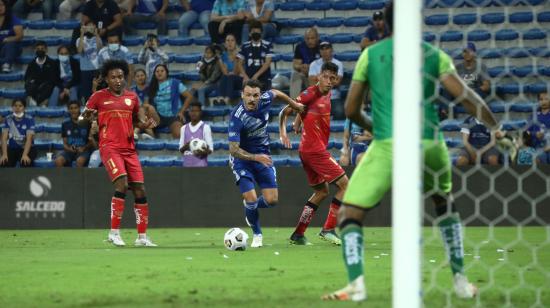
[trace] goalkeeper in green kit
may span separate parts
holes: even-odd
[[[346,116],[365,129],[373,132],[374,139],[367,152],[355,170],[350,180],[338,216],[339,225],[342,242],[344,262],[347,269],[349,284],[341,290],[322,296],[326,300],[348,300],[357,301],[366,300],[367,294],[364,280],[363,257],[364,246],[363,239],[362,222],[367,212],[375,206],[390,188],[392,179],[392,144],[393,38],[390,36],[363,51],[355,68],[352,83],[346,103]],[[451,59],[446,53],[427,43],[422,43],[423,59],[423,108],[422,145],[425,169],[423,179],[425,192],[430,192],[438,218],[437,219],[451,267],[455,292],[459,298],[472,298],[477,294],[477,288],[469,282],[464,272],[464,258],[461,222],[452,200],[451,191],[451,165],[447,148],[442,133],[438,131],[439,121],[436,107],[432,99],[436,94],[436,80],[463,105],[468,113],[478,118],[497,135],[501,135],[498,124],[490,110],[480,97],[472,90],[467,87],[457,74]],[[368,90],[371,90],[372,108],[372,122],[361,109],[361,103]],[[387,27],[393,30],[393,2],[388,2],[385,14]]]

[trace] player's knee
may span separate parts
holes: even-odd
[[[268,196],[265,198],[266,204],[267,202],[269,206],[272,207],[276,206],[278,202],[278,196],[274,195],[275,196]]]
[[[86,164],[87,160],[83,158],[79,158],[78,160],[77,158],[76,165],[78,167],[84,167]]]

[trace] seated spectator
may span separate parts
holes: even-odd
[[[548,92],[543,92],[538,94],[539,107],[536,114],[536,118],[532,124],[527,129],[532,139],[530,143],[533,148],[539,153],[536,159],[538,164],[550,164],[550,98]]]
[[[61,134],[63,142],[63,151],[58,154],[55,160],[56,167],[72,166],[72,162],[76,162],[76,167],[85,167],[90,157],[93,147],[93,143],[89,140],[91,125],[79,125],[80,106],[78,101],[71,101],[67,106],[70,118],[62,123],[62,130]]]
[[[523,131],[521,140],[518,151],[517,156],[516,165],[532,165],[536,163],[536,149],[533,147],[531,134],[529,130]]]
[[[66,104],[70,101],[78,101],[78,86],[80,83],[80,63],[70,55],[69,50],[67,46],[62,45],[58,49],[58,60],[55,60],[59,70],[59,74],[56,86],[55,86],[49,99],[49,106],[56,106],[59,104]]]
[[[322,65],[326,62],[332,62],[338,66],[338,79],[334,81],[333,85],[333,89],[331,92],[331,112],[334,119],[339,120],[345,119],[344,108],[344,104],[341,98],[341,94],[338,88],[340,85],[344,75],[344,68],[342,62],[341,62],[333,57],[333,49],[331,43],[325,41],[320,43],[320,56],[322,57],[314,61],[310,64],[308,77],[310,85],[315,85],[318,81],[318,76],[321,72]]]
[[[208,35],[208,24],[210,21],[210,17],[214,2],[214,0],[181,0],[182,5],[185,11],[181,16],[178,21],[179,26],[178,30],[178,34],[183,37],[189,36],[190,27],[197,21],[199,22],[204,30],[205,35]]]
[[[218,89],[219,95],[223,97],[222,101],[219,104],[225,105],[227,103],[231,103],[231,101],[240,98],[240,91],[242,87],[241,67],[238,63],[238,51],[236,40],[233,34],[227,34],[225,41],[225,49],[218,60],[222,74]]]
[[[501,138],[500,132],[495,132],[493,135],[490,130],[482,123],[470,115],[464,122],[461,129],[463,143],[463,147],[460,151],[456,163],[457,166],[462,166],[479,163],[493,165],[498,165],[502,158],[500,153],[495,146],[496,142],[496,138]]]
[[[43,106],[47,105],[49,99],[56,84],[56,76],[59,76],[59,67],[57,63],[47,55],[47,44],[43,41],[37,41],[35,44],[35,50],[36,58],[28,64],[24,77],[25,83],[25,89],[31,105],[38,105]]]
[[[463,50],[463,62],[458,63],[456,66],[457,74],[464,80],[467,85],[482,97],[485,98],[491,91],[491,87],[488,74],[487,76],[487,67],[478,60],[476,54],[476,45],[472,42],[468,42],[466,47]]]
[[[132,81],[131,79],[133,75],[133,67],[134,61],[129,49],[121,44],[121,40],[120,35],[116,32],[110,32],[107,37],[107,45],[100,50],[98,54],[98,63],[100,68],[107,60],[122,60],[126,61],[129,65],[129,72],[128,76],[127,85],[131,85]]]
[[[0,0],[0,62],[2,73],[9,73],[12,71],[12,67],[21,51],[20,41],[23,39],[23,27],[21,21],[12,13],[11,8],[6,0]]]
[[[309,69],[311,63],[320,58],[319,41],[319,35],[316,28],[308,28],[304,35],[304,41],[296,45],[293,60],[293,69],[291,74],[290,97],[295,98],[299,96],[302,91],[306,88],[309,83],[308,81]]]
[[[149,34],[145,43],[143,47],[140,51],[138,55],[138,62],[145,65],[146,76],[148,77],[147,82],[151,82],[150,81],[153,75],[153,71],[155,67],[159,64],[164,64],[168,63],[169,59],[168,54],[159,47],[159,41],[157,36],[153,34]]]
[[[275,8],[273,0],[249,0],[248,10],[245,13],[246,21],[243,26],[242,35],[242,41],[245,42],[249,40],[249,34],[250,28],[249,23],[253,20],[257,20],[261,22],[263,26],[262,33],[262,38],[270,40],[277,36],[277,25],[272,21],[274,18],[274,12]]]
[[[81,25],[88,25],[89,22],[92,22],[98,30],[99,36],[103,39],[107,38],[108,33],[117,33],[122,36],[122,26],[123,24],[121,10],[115,1],[111,0],[90,0],[85,3],[81,19]]]
[[[204,167],[208,166],[207,157],[209,155],[213,152],[213,140],[210,126],[201,120],[202,114],[202,108],[200,104],[196,103],[191,103],[189,112],[190,122],[185,125],[181,128],[179,147],[181,153],[183,153],[183,167]],[[190,147],[190,142],[194,139],[204,140],[207,144],[207,148],[203,150],[196,150],[195,152],[191,152]]]
[[[145,22],[153,22],[157,24],[157,35],[168,35],[168,29],[166,13],[169,2],[168,0],[133,0],[131,3],[130,9],[126,15],[123,18],[124,29],[126,34],[135,34],[135,29],[133,28],[135,24]]]
[[[99,35],[99,32],[94,23],[89,22],[85,26],[81,27],[80,36],[76,41],[77,52],[80,56],[80,86],[81,96],[86,100],[91,96],[92,92],[93,81],[95,77],[99,76],[99,71],[98,53],[102,46],[102,41]]]
[[[262,32],[262,24],[258,21],[255,20],[250,22],[250,36],[251,40],[243,44],[238,54],[240,68],[238,69],[242,72],[243,82],[245,82],[249,79],[258,80],[262,83],[262,91],[265,91],[271,88],[271,70],[270,68],[273,54],[272,49],[272,45],[269,41],[261,40]]]
[[[389,30],[385,23],[384,15],[382,11],[376,11],[372,17],[373,25],[368,28],[365,33],[361,41],[360,45],[362,50],[377,42],[378,41],[383,39],[389,36],[390,34]]]
[[[131,90],[135,92],[137,95],[139,99],[140,105],[141,105],[146,101],[148,93],[148,87],[146,71],[140,68],[135,71],[134,78],[134,84],[131,88]]]
[[[56,9],[60,4],[59,0],[17,0],[13,6],[13,11],[17,17],[22,19],[26,19],[28,14],[33,10],[40,7],[42,7],[43,19],[48,20],[54,19],[54,13]]]
[[[206,46],[204,54],[202,58],[197,64],[199,71],[200,81],[196,83],[192,86],[194,94],[197,94],[198,100],[202,105],[206,105],[206,95],[212,91],[218,88],[218,82],[221,76],[221,71],[218,59],[214,51],[213,46]]]
[[[86,0],[64,0],[60,3],[59,7],[59,11],[57,15],[57,20],[59,21],[68,20],[72,18],[75,14],[76,11],[83,6],[86,2]]]
[[[91,124],[90,132],[89,137],[89,141],[91,145],[92,151],[89,161],[88,166],[90,168],[96,168],[102,165],[102,163],[99,150],[99,127],[97,121],[97,119],[94,119]]]
[[[372,140],[372,134],[368,131],[357,125],[348,119],[346,119],[344,127],[343,141],[343,145],[342,152],[340,159],[340,164],[343,166],[356,166],[360,162]]]
[[[221,44],[226,35],[230,33],[234,35],[238,43],[241,44],[241,35],[245,17],[246,5],[245,0],[216,0],[214,3],[208,26],[208,31],[210,35],[212,43]]]
[[[25,110],[26,104],[24,100],[20,99],[15,99],[12,103],[12,108],[13,114],[6,117],[4,122],[0,125],[2,132],[2,143],[1,141],[2,155],[0,158],[0,166],[5,167],[15,167],[18,161],[21,167],[32,167],[37,154],[36,150],[33,146],[33,140],[35,132],[35,122],[32,116],[25,114]]]
[[[158,64],[154,71],[154,75],[149,86],[149,94],[146,104],[152,105],[152,112],[156,112],[160,118],[159,124],[156,129],[167,127],[170,129],[173,138],[179,138],[181,128],[186,119],[185,114],[193,98],[192,94],[188,91],[186,87],[180,80],[169,78],[169,70],[165,64]],[[181,102],[182,98],[184,101],[183,105]]]

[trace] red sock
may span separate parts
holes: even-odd
[[[334,230],[337,224],[337,213],[341,205],[341,201],[335,198],[333,198],[332,202],[331,202],[328,214],[325,222],[323,228],[323,230]]]
[[[308,201],[304,207],[302,212],[297,226],[294,233],[298,235],[304,235],[305,232],[313,217],[316,210],[317,210],[318,206]]]
[[[148,223],[148,205],[147,203],[139,204],[135,203],[137,204],[134,204],[134,209],[136,217],[136,222],[138,234],[142,234],[146,233],[146,231]]]
[[[124,209],[125,204],[125,200],[120,198],[114,197],[112,197],[111,206],[111,229],[119,229]]]

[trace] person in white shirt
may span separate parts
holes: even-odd
[[[189,107],[189,112],[190,122],[184,125],[181,129],[179,147],[180,151],[183,155],[183,167],[204,167],[208,166],[207,157],[209,155],[213,152],[213,140],[210,126],[201,120],[202,112],[202,107],[200,103],[194,102]],[[206,148],[192,152],[190,148],[190,144],[193,139],[200,139],[205,141],[207,145]]]

